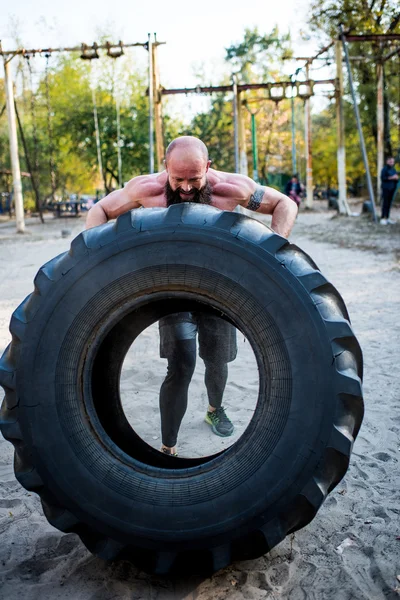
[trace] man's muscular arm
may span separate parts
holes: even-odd
[[[113,219],[130,210],[141,206],[140,197],[140,186],[144,176],[139,176],[128,182],[124,188],[112,192],[93,206],[88,212],[86,223],[86,230],[105,223],[109,220]]]
[[[272,219],[271,228],[277,233],[285,237],[289,236],[294,224],[298,211],[295,202],[280,192],[272,188],[258,185],[252,180],[246,177],[242,187],[246,189],[247,195],[239,204],[249,210],[256,211],[262,214],[272,214]]]

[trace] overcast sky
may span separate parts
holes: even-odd
[[[157,32],[157,40],[167,42],[158,51],[161,79],[163,87],[190,87],[198,83],[194,74],[201,65],[212,83],[217,83],[224,69],[223,61],[226,47],[242,39],[245,27],[258,26],[260,33],[269,33],[276,23],[282,33],[291,32],[296,54],[311,55],[321,47],[318,41],[304,41],[304,35],[307,31],[306,17],[308,0],[229,0],[200,0],[196,3],[188,0],[152,0],[137,2],[130,0],[118,0],[113,2],[102,0],[17,0],[13,3],[0,0],[0,36],[4,50],[15,48],[16,33],[26,48],[54,47],[79,45],[83,42],[90,44],[99,39],[100,33],[110,32],[116,40],[121,39],[126,43],[146,42],[148,33]],[[195,100],[191,96],[186,102],[193,105],[189,112],[201,109],[206,99]],[[138,63],[144,65],[147,59],[147,53],[139,48],[134,50]],[[287,63],[287,73],[293,72],[299,64]]]
[[[200,0],[196,3],[188,0],[152,0],[137,2],[130,0],[119,0],[112,2],[104,0],[17,0],[13,3],[0,0],[1,21],[0,34],[4,49],[15,48],[14,33],[18,33],[25,47],[73,45],[83,42],[90,43],[97,39],[100,31],[110,31],[126,42],[146,42],[148,32],[156,32],[158,40],[168,42],[158,51],[163,86],[182,87],[193,85],[193,66],[205,62],[213,72],[224,58],[224,48],[242,39],[245,27],[258,26],[261,33],[268,33],[276,23],[282,32],[291,31],[296,48],[303,53],[314,46],[301,41],[300,31],[306,31],[307,27],[305,23],[307,0],[281,0],[277,1],[247,0]]]

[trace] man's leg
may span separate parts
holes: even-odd
[[[168,360],[168,366],[167,375],[160,389],[160,406],[161,422],[162,442],[163,448],[167,449],[174,455],[176,448],[177,438],[181,422],[186,412],[188,399],[188,389],[195,368],[196,360],[196,340],[184,340],[182,341],[176,341],[174,350]]]
[[[177,437],[182,419],[187,409],[188,389],[195,368],[196,358],[196,342],[197,326],[191,313],[179,313],[174,315],[170,315],[160,320],[160,357],[168,359],[168,366],[167,375],[160,389],[160,406],[162,441],[162,450],[169,454],[176,454]]]
[[[213,362],[204,359],[205,367],[205,383],[208,395],[209,403],[209,410],[214,410],[222,406],[222,401],[228,375],[228,367],[227,363]]]
[[[234,432],[234,427],[228,416],[226,415],[225,410],[222,406],[222,400],[226,385],[228,374],[228,364],[219,362],[214,363],[204,360],[206,369],[205,374],[205,383],[208,395],[209,403],[205,420],[211,426],[214,433],[222,437],[230,436]]]
[[[200,356],[204,361],[206,369],[205,376],[205,383],[208,394],[209,404],[205,420],[211,426],[214,433],[222,437],[229,436],[233,433],[234,427],[222,406],[222,402],[228,375],[228,367],[227,363],[233,361],[236,357],[237,350],[236,337],[236,328],[225,320],[205,313],[200,313],[198,317]]]
[[[391,224],[395,223],[395,221],[391,220],[390,217],[390,213],[391,207],[394,197],[396,191],[396,187],[394,190],[390,190],[389,199],[388,197],[388,202],[387,215],[388,223]]]
[[[384,220],[388,219],[390,210],[391,196],[391,190],[383,190],[382,193],[383,200],[382,205],[381,219],[385,219]]]
[[[295,202],[297,206],[299,206],[301,201],[301,197],[293,191],[292,190],[289,194],[289,197]]]

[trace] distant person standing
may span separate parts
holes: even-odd
[[[285,190],[285,194],[295,202],[298,207],[301,201],[301,195],[303,190],[301,185],[299,182],[297,175],[293,175],[286,185]]]
[[[391,206],[398,182],[399,176],[394,167],[395,161],[394,157],[387,157],[386,164],[383,168],[380,175],[381,179],[382,199],[382,210],[380,223],[384,225],[396,223],[389,218]]]

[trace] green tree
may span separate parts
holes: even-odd
[[[210,158],[212,161],[212,167],[221,170],[234,171],[234,149],[232,103],[226,99],[225,94],[216,94],[211,101],[211,109],[207,112],[197,114],[193,119],[189,127],[182,129],[182,135],[193,135],[202,139],[209,149]]]
[[[383,34],[400,33],[400,14],[398,0],[373,0],[369,2],[365,0],[325,0],[319,1],[313,0],[310,6],[310,25],[313,31],[331,38],[337,38],[341,23],[345,31],[353,34]],[[360,61],[355,60],[351,62],[354,79],[357,87],[363,129],[376,140],[377,134],[376,107],[376,64],[391,50],[393,42],[389,40],[370,42],[349,42],[349,53],[351,57],[362,57]],[[394,63],[396,57],[385,63],[385,89],[384,93],[385,115],[385,149],[388,154],[393,154],[393,147],[398,147],[400,152],[398,100],[399,72],[395,73]]]
[[[294,55],[291,48],[291,43],[290,34],[281,34],[278,27],[276,25],[269,34],[261,34],[256,26],[254,29],[246,28],[244,33],[244,37],[242,41],[232,45],[226,49],[226,60],[231,66],[233,71],[237,73],[239,80],[243,83],[249,83],[257,79],[265,81],[278,74],[283,60],[290,58]]]
[[[270,33],[262,34],[257,28],[245,29],[243,39],[227,48],[225,57],[227,72],[220,85],[229,85],[231,81],[231,73],[236,72],[239,83],[273,81],[282,76],[283,61],[292,55],[289,34],[281,34],[276,26]],[[260,170],[266,179],[268,169],[281,171],[287,169],[291,158],[286,146],[290,136],[290,126],[288,116],[288,101],[271,102],[267,93],[256,91],[242,93],[241,98],[243,102],[247,101],[250,110],[260,110],[257,116],[259,159]],[[213,159],[213,166],[219,169],[230,171],[234,171],[234,131],[232,98],[225,94],[219,94],[211,99],[211,110],[196,115],[184,133],[198,135],[209,147],[210,155]],[[248,151],[248,161],[251,165],[251,138],[250,115],[243,106],[246,129],[246,144]]]
[[[73,193],[93,193],[97,188],[108,192],[119,186],[116,98],[119,98],[121,135],[119,144],[122,158],[122,181],[126,181],[134,176],[148,172],[149,157],[147,75],[146,70],[137,69],[132,57],[126,56],[116,59],[104,57],[92,64],[79,59],[75,54],[63,54],[51,58],[46,69],[44,58],[30,56],[29,61],[22,59],[17,69],[16,86],[16,102],[34,182],[38,185],[42,204],[52,198],[52,181],[50,163],[54,165],[56,192],[58,197]],[[8,150],[8,133],[5,113],[0,120],[0,161],[5,168],[10,168]],[[95,90],[101,147],[104,181],[100,181],[98,164],[92,93],[92,86]],[[176,136],[181,124],[165,114],[165,138]],[[24,170],[29,170],[22,143],[20,144],[21,164]],[[34,198],[32,190],[24,190],[30,207]],[[34,75],[32,83],[29,74],[28,63]],[[3,81],[0,79],[0,95],[4,97],[2,91]]]

